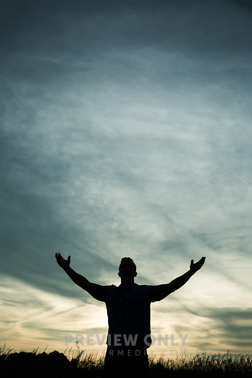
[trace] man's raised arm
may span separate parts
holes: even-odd
[[[75,284],[76,284],[86,291],[92,296],[96,299],[99,300],[103,301],[102,295],[99,289],[99,285],[90,282],[84,277],[74,271],[70,266],[71,255],[70,257],[69,255],[67,260],[66,260],[62,257],[60,253],[56,253],[55,255],[58,265],[65,271]]]
[[[188,272],[170,282],[171,283],[156,286],[156,289],[152,299],[153,303],[155,301],[159,301],[163,299],[168,295],[173,292],[177,290],[185,284],[191,277],[193,275],[202,267],[205,261],[205,257],[203,257],[196,263],[194,263],[194,260],[191,260],[190,269]]]

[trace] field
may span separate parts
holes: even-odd
[[[86,355],[84,351],[76,350],[78,351],[66,350],[64,354],[56,351],[50,353],[42,352],[38,352],[38,348],[32,352],[19,351],[18,353],[4,347],[0,349],[0,373],[2,378],[39,378],[46,377],[61,378],[74,376],[76,378],[82,377],[93,378],[102,378],[103,365],[104,361],[103,357],[98,358],[95,354]],[[183,378],[184,377],[212,377],[216,378],[221,377],[252,377],[252,355],[233,355],[227,353],[214,355],[200,354],[193,357],[184,356],[171,359],[149,357],[150,371],[150,378],[175,377]]]

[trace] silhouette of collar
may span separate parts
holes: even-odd
[[[128,290],[124,290],[126,289],[122,288],[122,284],[120,284],[118,288],[121,290],[126,291],[124,292],[129,292],[130,291],[134,288],[138,287],[139,285],[135,283],[131,286],[130,286]]]

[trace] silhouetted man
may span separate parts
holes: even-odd
[[[150,306],[151,302],[159,301],[163,299],[168,295],[183,286],[190,278],[194,274],[201,268],[206,258],[202,257],[196,264],[191,259],[190,270],[183,275],[179,277],[167,284],[153,286],[151,285],[138,285],[133,281],[137,274],[136,270],[136,266],[132,259],[128,257],[124,257],[121,261],[118,274],[121,279],[121,283],[118,288],[114,285],[108,286],[103,286],[90,282],[85,278],[74,271],[70,266],[70,255],[66,261],[61,255],[56,253],[56,259],[60,267],[64,269],[73,282],[85,290],[97,300],[105,302],[107,308],[108,320],[108,325],[107,350],[105,358],[104,373],[104,378],[145,378],[149,377],[148,372],[149,368],[148,361],[147,349],[151,344],[150,315]]]

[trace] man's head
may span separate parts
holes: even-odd
[[[119,277],[123,278],[126,277],[135,277],[137,274],[136,270],[136,266],[133,260],[129,257],[125,257],[121,259],[121,262],[119,266],[119,274],[118,272]]]

